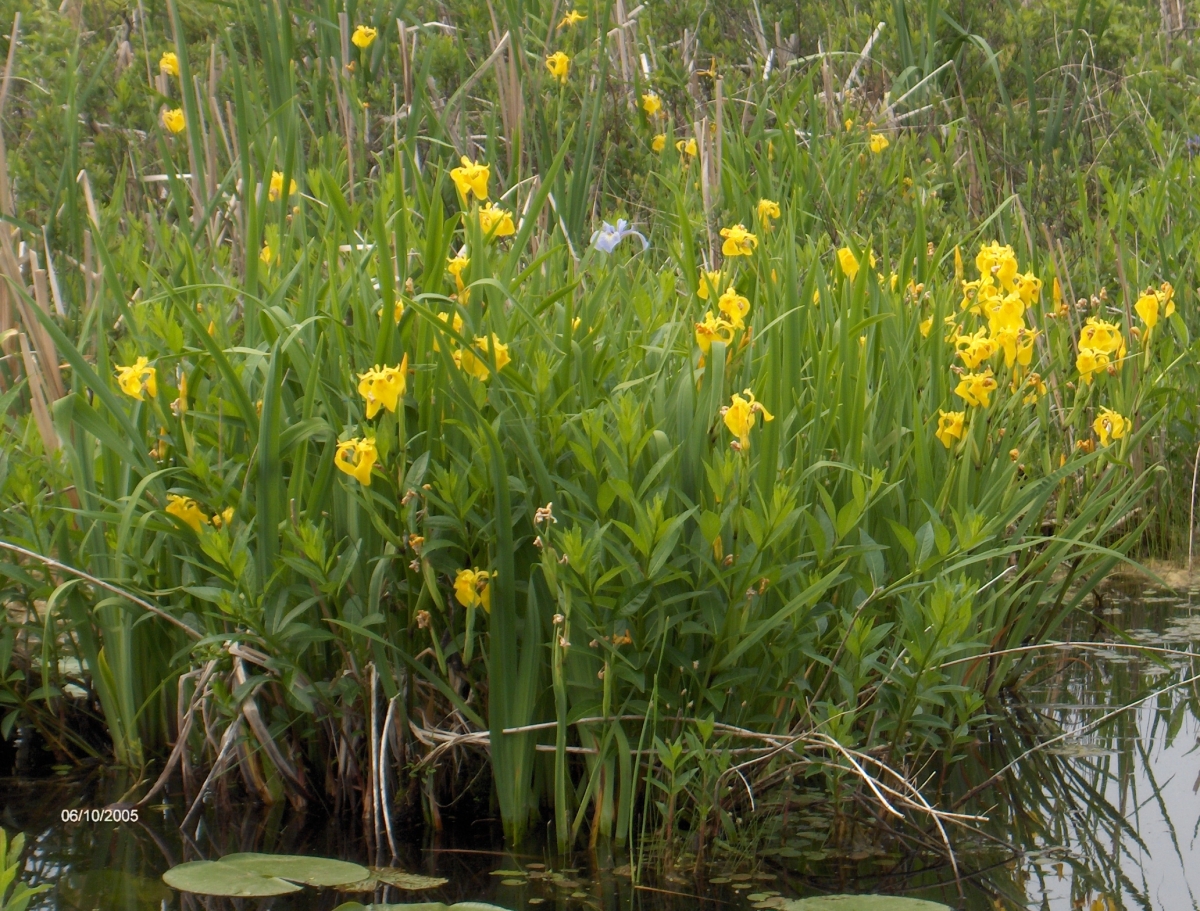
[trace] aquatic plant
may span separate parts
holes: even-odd
[[[34,897],[50,888],[48,884],[29,886],[22,882],[20,876],[22,855],[24,847],[24,833],[19,833],[9,838],[4,829],[0,827],[0,911],[24,911]]]
[[[1164,240],[1152,207],[1193,205],[1168,178],[1139,193],[1120,180],[1081,191],[1079,247],[1102,246],[1120,281],[1095,262],[1074,273],[1058,239],[1030,232],[1020,194],[989,198],[960,164],[987,169],[987,156],[944,123],[910,129],[883,95],[860,103],[894,125],[855,127],[826,67],[798,65],[774,81],[700,70],[686,46],[646,77],[608,3],[565,25],[549,48],[529,21],[509,11],[483,63],[448,94],[433,75],[444,50],[437,27],[300,15],[285,4],[250,5],[241,31],[192,44],[174,3],[146,141],[125,148],[150,183],[111,180],[108,201],[72,163],[61,197],[34,209],[47,233],[19,226],[47,255],[24,272],[0,240],[10,327],[23,355],[11,381],[1,529],[10,611],[0,639],[5,737],[19,725],[37,731],[64,760],[107,752],[134,769],[166,756],[156,791],[179,769],[205,767],[187,823],[235,768],[244,788],[263,802],[329,801],[363,814],[378,842],[393,840],[396,795],[414,794],[437,827],[441,794],[464,787],[441,759],[483,748],[506,833],[516,842],[547,812],[558,846],[661,830],[667,843],[689,836],[698,855],[736,830],[740,800],[793,774],[948,824],[907,782],[916,769],[955,762],[999,691],[1018,682],[1025,658],[1007,647],[1046,639],[1141,539],[1170,429],[1189,417],[1172,384],[1194,381],[1189,325],[1195,273],[1176,256],[1192,235]],[[81,95],[65,95],[69,153],[78,154]],[[109,742],[85,736],[72,717],[99,716]],[[638,205],[637,233],[615,214]]]
[[[163,881],[172,888],[194,894],[234,897],[268,897],[300,891],[302,885],[322,887],[337,887],[361,882],[372,878],[367,867],[344,861],[313,856],[240,853],[227,855],[217,860],[190,861],[174,866],[163,874]]]

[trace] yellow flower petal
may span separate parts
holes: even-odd
[[[377,31],[375,28],[359,24],[356,28],[351,37],[352,44],[361,49],[366,49],[373,43],[377,36]]]

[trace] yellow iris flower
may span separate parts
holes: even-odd
[[[838,250],[837,255],[840,268],[847,278],[853,283],[860,269],[860,264],[857,258],[849,247],[844,247]]]
[[[869,146],[872,153],[878,154],[884,151],[890,144],[886,136],[880,133],[875,133],[870,135]]]
[[[962,376],[954,391],[971,406],[984,407],[989,407],[991,394],[997,387],[997,383],[993,376],[992,371],[989,369],[981,373],[967,373]]]
[[[479,217],[481,230],[485,237],[492,238],[506,237],[515,234],[516,230],[511,211],[498,207],[493,207],[489,202],[479,209]]]
[[[186,129],[186,120],[182,109],[177,108],[175,109],[164,109],[161,115],[161,120],[165,128],[169,130],[171,133],[178,134],[182,132]]]
[[[988,319],[989,327],[993,334],[1006,330],[1016,330],[1024,326],[1025,303],[1017,293],[1013,292],[1003,296],[995,295],[990,295],[980,305],[981,312]]]
[[[268,196],[270,201],[277,201],[283,194],[283,188],[284,176],[282,172],[277,171],[273,171],[269,185],[269,189]],[[297,182],[293,179],[289,181],[288,196],[291,196],[297,192]]]
[[[758,245],[757,237],[747,231],[741,223],[730,227],[721,229],[720,234],[723,239],[722,254],[727,257],[748,256],[752,254]]]
[[[689,138],[685,140],[682,139],[675,142],[675,147],[680,153],[690,157],[696,157],[698,154],[698,147],[695,138]]]
[[[463,271],[468,267],[470,262],[469,258],[460,253],[452,259],[448,260],[446,270],[454,277],[460,302],[464,304],[468,303],[469,294],[461,276]]]
[[[351,37],[352,43],[360,49],[366,49],[374,42],[377,36],[377,29],[360,24],[356,28]]]
[[[178,77],[180,73],[179,68],[178,58],[175,52],[167,51],[162,54],[159,62],[160,72],[166,75],[174,77]]]
[[[765,198],[759,200],[757,207],[757,214],[760,222],[766,230],[771,227],[771,219],[777,219],[781,217],[781,209],[777,202]]]
[[[1015,291],[1024,303],[1028,307],[1040,299],[1040,293],[1043,282],[1030,271],[1022,275],[1018,275],[1015,280]]]
[[[1124,438],[1132,426],[1131,421],[1117,412],[1103,406],[1093,424],[1093,428],[1099,439],[1101,445],[1107,447],[1110,443]]]
[[[487,200],[489,195],[488,186],[490,175],[490,165],[473,162],[466,156],[461,156],[461,166],[451,170],[450,175],[464,204],[469,200],[469,195],[473,193],[478,200]]]
[[[489,337],[475,337],[475,348],[482,352],[483,356],[477,355],[469,348],[454,352],[454,359],[459,368],[481,381],[486,381],[492,376],[487,356],[490,351],[495,357],[497,373],[511,362],[508,345],[500,342],[498,336],[494,333]]]
[[[700,277],[697,295],[701,300],[707,301],[711,293],[718,293],[720,289],[721,270],[707,271],[702,268],[700,272]]]
[[[997,334],[995,339],[1004,353],[1006,367],[1011,368],[1015,364],[1025,368],[1031,365],[1034,343],[1040,331],[1024,328],[1003,330]]]
[[[993,243],[982,245],[976,259],[976,265],[982,278],[995,280],[1006,293],[1014,290],[1018,267],[1016,256],[1011,246]]]
[[[1095,373],[1107,367],[1111,362],[1123,359],[1128,351],[1119,325],[1093,317],[1088,319],[1080,332],[1079,349],[1076,364],[1081,380],[1090,385],[1093,381]]]
[[[568,12],[558,24],[558,28],[568,27],[572,27],[580,22],[586,20],[587,16],[578,12],[579,11],[573,9]]]
[[[750,308],[750,304],[747,298],[738,294],[735,288],[731,286],[718,298],[718,308],[725,316],[731,326],[735,329],[744,329],[744,319]]]
[[[461,605],[468,608],[479,606],[486,612],[490,613],[490,580],[493,574],[479,569],[463,569],[458,571],[454,583],[455,596]]]
[[[654,92],[642,94],[641,99],[643,109],[648,116],[653,117],[661,111],[662,107],[662,102],[660,97]]]
[[[1086,348],[1080,348],[1077,356],[1076,367],[1080,374],[1080,378],[1086,385],[1092,385],[1094,374],[1106,368],[1110,360],[1107,353],[1098,349]]]
[[[1135,305],[1135,310],[1151,332],[1156,326],[1160,317],[1160,307],[1163,311],[1161,316],[1170,317],[1175,311],[1175,305],[1173,299],[1174,288],[1168,283],[1164,283],[1159,290],[1149,288],[1140,296]]]
[[[377,461],[378,455],[374,437],[368,437],[363,439],[353,438],[339,443],[335,455],[335,465],[343,472],[353,477],[364,486],[370,486],[372,470]]]
[[[138,357],[132,366],[117,367],[116,377],[121,390],[127,395],[136,399],[143,400],[156,397],[157,393],[156,374],[156,369],[148,365],[148,359],[144,357]]]
[[[651,147],[654,152],[658,153],[662,152],[666,144],[666,135],[661,133],[654,136],[651,142]]]
[[[555,78],[560,84],[566,84],[568,78],[570,63],[570,58],[563,51],[558,51],[548,56],[545,61],[546,68],[554,79]]]
[[[734,328],[729,322],[722,318],[713,316],[712,311],[707,311],[703,322],[695,322],[695,339],[703,354],[709,354],[713,341],[720,341],[728,345],[734,334]]]
[[[366,402],[366,418],[371,421],[382,408],[394,414],[399,401],[406,392],[407,352],[398,366],[390,367],[376,365],[364,373],[358,375],[360,380],[358,390]]]
[[[755,426],[755,415],[761,413],[764,423],[775,419],[761,403],[757,402],[751,390],[745,389],[741,395],[735,394],[731,397],[731,404],[723,409],[723,419],[727,429],[737,437],[734,448],[745,453],[749,448],[750,442],[750,430]]]
[[[934,436],[949,450],[952,446],[954,440],[963,438],[964,430],[965,411],[959,411],[947,412],[939,409],[939,415],[938,428]]]
[[[208,516],[203,513],[195,500],[191,498],[170,494],[165,512],[179,519],[192,528],[198,534],[204,525],[211,524]]]
[[[1047,385],[1038,373],[1034,372],[1028,376],[1024,387],[1029,390],[1023,398],[1023,403],[1027,405],[1036,403],[1040,397],[1047,394]]]
[[[452,320],[450,314],[444,313],[440,313],[436,314],[436,318],[443,324],[451,327],[455,333],[461,334],[463,329],[463,320],[460,314],[455,311]],[[440,333],[434,333],[433,348],[436,352],[440,350],[437,339]]]
[[[981,329],[973,334],[959,335],[954,342],[958,355],[969,370],[973,370],[981,364],[991,358],[999,348],[997,341],[987,337],[987,329]]]
[[[1115,354],[1122,359],[1126,353],[1125,342],[1118,324],[1091,317],[1080,331],[1079,344],[1081,348],[1090,348],[1102,351],[1107,354]]]

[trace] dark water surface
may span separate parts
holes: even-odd
[[[1112,580],[1091,616],[1081,617],[1068,632],[1071,640],[1105,644],[1042,652],[1025,686],[1009,702],[973,758],[957,770],[959,794],[976,787],[980,793],[961,810],[988,816],[977,833],[960,832],[954,837],[962,892],[944,856],[897,856],[895,847],[852,853],[818,850],[826,820],[802,816],[813,829],[799,850],[786,837],[764,844],[757,856],[714,863],[704,884],[676,876],[633,883],[627,856],[583,854],[565,861],[540,850],[505,852],[493,820],[446,833],[438,840],[407,838],[396,864],[408,872],[448,878],[449,884],[428,892],[381,891],[373,896],[312,889],[273,899],[236,901],[183,896],[163,885],[160,875],[174,863],[240,851],[321,855],[368,863],[369,847],[352,826],[251,806],[205,820],[193,841],[179,833],[180,805],[171,801],[142,809],[138,823],[64,822],[62,810],[102,807],[121,792],[116,776],[0,779],[0,827],[28,835],[24,880],[53,886],[30,907],[66,911],[157,911],[267,907],[281,911],[328,911],[344,900],[395,902],[482,900],[516,911],[572,911],[746,909],[783,897],[850,891],[896,891],[969,909],[1036,908],[1048,911],[1200,908],[1200,678],[1200,604],[1200,589],[1166,592],[1129,578]],[[1011,768],[990,783],[989,775],[1010,764]],[[1150,653],[1127,647],[1134,644],[1160,650]]]

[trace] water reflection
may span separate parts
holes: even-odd
[[[1105,646],[1053,651],[1042,655],[980,755],[975,769],[1012,767],[974,800],[991,818],[990,830],[1025,849],[1006,877],[991,875],[987,884],[1014,906],[1053,909],[1103,908],[1196,909],[1200,892],[1200,757],[1195,755],[1200,731],[1200,663],[1191,654],[1200,637],[1200,606],[1191,595],[1169,595],[1135,580],[1113,581],[1091,617],[1079,619],[1069,631],[1071,639],[1104,642]]]
[[[314,889],[257,903],[281,911],[327,911],[346,899],[383,902],[483,900],[517,911],[646,909],[749,908],[782,896],[843,891],[899,891],[971,909],[1040,908],[1049,911],[1200,908],[1200,659],[1200,598],[1148,589],[1142,581],[1114,579],[1094,609],[1068,629],[1069,639],[1097,645],[1032,652],[1020,688],[1010,694],[970,756],[923,785],[960,811],[987,815],[988,822],[956,836],[962,893],[944,857],[904,847],[921,843],[908,835],[851,852],[830,850],[836,817],[821,795],[799,791],[790,797],[777,835],[721,862],[703,887],[682,876],[633,885],[627,858],[589,855],[557,862],[535,846],[518,855],[495,849],[500,834],[488,823],[448,832],[439,843],[421,845],[409,839],[397,864],[409,872],[448,878],[447,886],[420,894],[385,887],[373,896]],[[0,781],[0,827],[28,833],[31,845],[25,879],[55,887],[35,900],[34,910],[103,911],[234,908],[235,902],[180,897],[161,882],[161,873],[176,862],[238,851],[315,854],[367,863],[374,860],[356,825],[249,807],[201,825],[192,841],[179,833],[179,807],[169,802],[144,810],[138,824],[62,823],[63,808],[104,806],[127,784],[99,772],[84,780]]]

